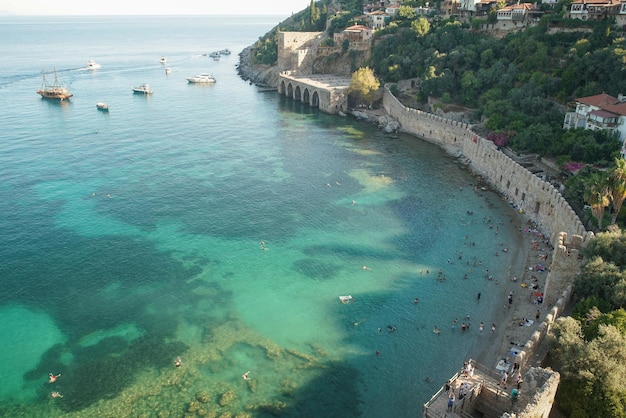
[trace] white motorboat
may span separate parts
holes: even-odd
[[[216,80],[214,76],[209,74],[205,73],[190,77],[187,77],[187,81],[190,83],[211,84],[216,83]]]
[[[101,67],[101,65],[97,63],[93,60],[88,60],[87,65],[87,69],[89,70],[93,70],[100,69]]]
[[[221,56],[220,52],[219,51],[215,51],[213,52],[212,52],[208,55],[211,57],[215,60],[219,60]]]
[[[109,105],[103,102],[98,102],[96,105],[97,109],[104,112],[108,112],[109,110]]]
[[[171,68],[167,67],[169,68],[165,68],[165,71],[166,75],[171,73]]]
[[[131,90],[135,93],[140,94],[144,94],[146,95],[151,94],[153,93],[153,89],[151,89],[148,83],[146,83],[134,88]]]
[[[225,49],[223,49],[218,52],[222,55],[230,55],[231,53],[231,51],[227,48]]]
[[[160,62],[162,64],[166,64],[167,61],[165,57],[161,57]]]

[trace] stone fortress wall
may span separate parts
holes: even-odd
[[[312,61],[316,58],[318,45],[321,38],[322,32],[285,32],[281,31],[277,34],[279,35],[278,44],[277,67],[278,71],[291,70],[297,70],[304,74],[308,73],[307,69],[312,68]]]
[[[580,235],[586,240],[589,233],[571,207],[554,186],[533,174],[498,150],[494,143],[472,132],[470,125],[418,110],[406,107],[385,87],[383,98],[383,105],[388,114],[399,122],[403,131],[425,139],[430,142],[435,143],[445,148],[452,154],[466,157],[473,171],[480,175],[496,190],[508,199],[530,219],[535,222],[554,244],[557,240],[559,233],[564,232],[569,236]]]
[[[387,113],[400,123],[401,131],[417,136],[443,147],[451,154],[461,158],[494,189],[507,198],[522,213],[530,220],[536,223],[554,246],[544,290],[544,305],[548,310],[546,317],[529,339],[518,352],[515,360],[525,367],[536,352],[540,344],[558,317],[563,314],[571,299],[573,278],[579,271],[582,261],[580,251],[593,234],[586,229],[569,204],[554,186],[538,177],[498,150],[494,143],[474,133],[470,125],[411,108],[405,107],[385,86],[383,98],[383,105]],[[516,416],[520,418],[548,417],[559,382],[559,374],[549,370],[531,368],[531,376],[537,375],[534,396]]]

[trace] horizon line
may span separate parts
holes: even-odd
[[[161,16],[165,17],[170,16],[214,16],[289,16],[292,14],[270,13],[248,14],[219,13],[207,14],[195,14],[183,13],[177,14],[167,13],[161,14],[157,13],[151,14],[77,14],[21,14],[0,12],[0,17],[110,17],[141,16],[145,17],[156,16]]]

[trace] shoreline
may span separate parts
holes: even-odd
[[[518,354],[531,338],[532,334],[540,328],[548,309],[545,304],[537,305],[534,298],[535,291],[544,292],[548,270],[552,257],[553,245],[547,241],[544,234],[539,231],[533,224],[522,215],[513,215],[513,221],[520,231],[517,237],[519,247],[509,265],[509,277],[517,277],[516,281],[508,280],[501,286],[500,299],[493,304],[492,319],[497,328],[493,339],[480,343],[472,358],[481,364],[496,371],[495,366],[500,359],[505,358],[512,363],[517,355],[512,352],[514,348]],[[508,294],[513,291],[513,302],[510,307],[506,307]],[[535,270],[538,265],[545,266],[543,271]],[[538,289],[532,289],[532,283],[538,284]],[[539,310],[539,318],[536,317]]]
[[[508,267],[508,277],[501,280],[500,289],[495,301],[490,300],[485,302],[493,305],[490,316],[489,322],[485,321],[485,338],[477,339],[470,351],[469,357],[496,372],[495,367],[500,359],[505,358],[511,362],[518,361],[511,348],[517,348],[516,352],[521,351],[526,343],[531,340],[534,333],[540,330],[550,308],[549,304],[535,305],[534,300],[534,292],[531,288],[533,276],[537,278],[536,282],[539,286],[538,291],[543,292],[546,287],[546,276],[553,257],[554,242],[546,242],[546,237],[526,215],[517,212],[513,206],[514,212],[503,213],[502,218],[513,223],[519,232],[515,238],[517,247],[512,252]],[[250,46],[240,53],[240,63],[238,70],[240,77],[255,84],[264,83],[271,79],[272,70],[268,67],[259,67],[252,64],[249,58]],[[458,157],[463,157],[459,150],[444,143],[434,142],[451,156],[455,158],[477,177],[477,182],[480,182],[481,175]],[[362,117],[353,116],[367,123],[381,124],[381,112],[388,116],[387,110],[378,109],[378,111],[365,110]],[[513,291],[513,303],[507,309],[507,295]],[[532,270],[538,264],[545,266],[545,270],[539,273]],[[414,138],[433,143],[426,138],[406,132]],[[496,333],[490,334],[490,323],[496,324]],[[493,189],[494,193],[502,199],[508,198],[500,192]],[[520,325],[521,323],[528,324],[525,319],[532,321],[531,325]],[[508,279],[515,276],[519,279],[515,282]]]

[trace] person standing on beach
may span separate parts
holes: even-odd
[[[507,389],[507,387],[508,373],[505,371],[502,376],[501,382],[500,382],[503,388],[503,389]]]

